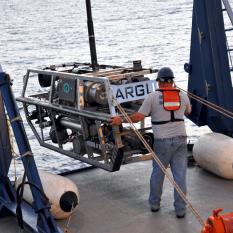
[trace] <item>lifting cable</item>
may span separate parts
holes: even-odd
[[[181,88],[176,86],[176,88],[186,93],[189,97],[206,106],[230,118],[233,119],[233,114],[232,112],[225,109],[211,102],[206,100],[203,98],[196,95]]]
[[[134,131],[145,147],[152,156],[162,171],[179,194],[180,196],[190,209],[195,216],[199,222],[204,228],[205,224],[205,221],[201,216],[197,210],[196,210],[188,199],[185,194],[171,176],[164,165],[162,163],[158,157],[152,149],[148,144],[141,134],[125,111],[117,101],[117,100],[113,98],[113,100],[115,103],[115,104],[121,113]]]

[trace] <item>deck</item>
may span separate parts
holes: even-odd
[[[199,233],[201,228],[199,223],[189,209],[184,219],[176,219],[173,207],[173,188],[167,180],[165,181],[161,207],[160,211],[156,213],[151,213],[148,205],[149,181],[151,170],[151,162],[147,161],[120,167],[122,168],[119,172],[111,173],[98,169],[93,169],[80,172],[68,176],[79,186],[80,196],[80,206],[71,219],[69,229],[69,233],[129,233],[127,232],[139,233]],[[221,207],[227,212],[233,212],[233,202],[232,198],[233,192],[233,181],[225,180],[209,173],[200,168],[195,166],[188,169],[188,196],[193,205],[205,219],[211,214],[212,210]],[[8,217],[0,220],[0,232],[9,233],[14,233],[19,231],[16,220],[12,217]],[[67,221],[61,221],[57,223],[64,229]]]

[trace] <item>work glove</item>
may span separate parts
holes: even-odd
[[[116,117],[111,117],[110,122],[111,125],[121,125],[122,123],[122,118],[119,116],[114,116]]]

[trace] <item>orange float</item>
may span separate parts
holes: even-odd
[[[233,213],[228,213],[221,215],[218,214],[224,209],[217,209],[213,211],[213,215],[208,218],[204,227],[201,232],[202,233],[233,233]]]

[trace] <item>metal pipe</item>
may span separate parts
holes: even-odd
[[[59,153],[61,153],[75,159],[77,159],[85,163],[87,163],[96,167],[101,168],[108,171],[112,172],[114,171],[113,166],[112,164],[107,164],[101,163],[96,160],[91,159],[81,156],[79,156],[73,152],[59,148],[47,143],[42,142],[41,145],[42,146],[55,151]]]
[[[91,57],[91,61],[93,70],[98,70],[98,66],[96,50],[95,37],[94,33],[94,29],[92,17],[91,4],[90,0],[86,0],[86,4],[87,20],[88,31],[89,39],[90,51]]]
[[[82,132],[82,128],[80,124],[76,121],[70,118],[66,117],[62,117],[59,121],[59,124],[64,127],[70,129],[76,130]]]
[[[48,75],[52,75],[65,78],[78,79],[85,81],[92,81],[96,82],[103,83],[109,80],[108,79],[107,77],[97,77],[91,76],[91,75],[87,73],[88,74],[84,74],[78,75],[78,74],[55,71],[47,70],[32,69],[28,69],[28,72],[31,73],[41,74]]]
[[[83,110],[74,110],[66,108],[64,111],[64,108],[61,106],[56,106],[53,104],[48,103],[46,102],[35,100],[28,98],[22,97],[18,97],[16,100],[20,102],[42,107],[47,108],[54,110],[61,111],[59,112],[65,113],[63,112],[71,114],[75,116],[81,116],[96,120],[98,120],[109,121],[110,115],[108,114],[95,112],[91,111]]]

